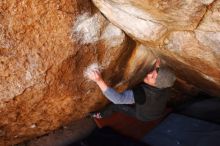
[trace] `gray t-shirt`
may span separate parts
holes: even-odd
[[[143,120],[145,121],[149,119],[150,120],[155,119],[161,117],[164,113],[166,105],[170,91],[170,88],[165,88],[161,89],[145,84],[140,84],[140,85],[130,90],[127,90],[121,93],[116,92],[113,88],[108,88],[105,92],[104,90],[104,95],[112,102],[115,104],[135,104],[136,115],[138,119]]]

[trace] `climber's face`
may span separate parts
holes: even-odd
[[[145,76],[144,81],[145,83],[151,85],[151,86],[155,86],[157,77],[158,76],[158,72],[155,70],[152,71]]]

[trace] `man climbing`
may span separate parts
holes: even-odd
[[[96,70],[92,71],[91,72],[88,77],[92,80],[97,83],[100,88],[107,99],[108,99],[113,103],[102,111],[94,113],[91,113],[93,117],[100,118],[105,117],[109,115],[113,112],[122,112],[138,119],[142,121],[147,121],[151,120],[156,119],[164,115],[166,106],[167,100],[170,94],[170,87],[173,85],[176,78],[174,74],[167,68],[160,68],[160,59],[157,59],[154,64],[152,70],[148,72],[144,78],[142,83],[131,89],[125,91],[121,93],[116,92],[113,88],[109,87],[102,78],[100,72]],[[134,105],[133,107],[128,105]]]

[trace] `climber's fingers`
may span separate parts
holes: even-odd
[[[101,74],[98,70],[93,70],[88,73],[88,78],[94,81],[98,81],[98,80],[102,79]]]
[[[95,73],[93,71],[89,71],[91,72],[88,72],[88,78],[92,80],[96,79],[95,78]]]

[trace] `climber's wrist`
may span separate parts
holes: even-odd
[[[105,89],[106,91],[108,87],[107,84],[103,81],[105,80],[101,79],[96,81],[97,84],[104,93]]]
[[[98,84],[100,82],[104,82],[102,78],[99,78],[94,81]]]

